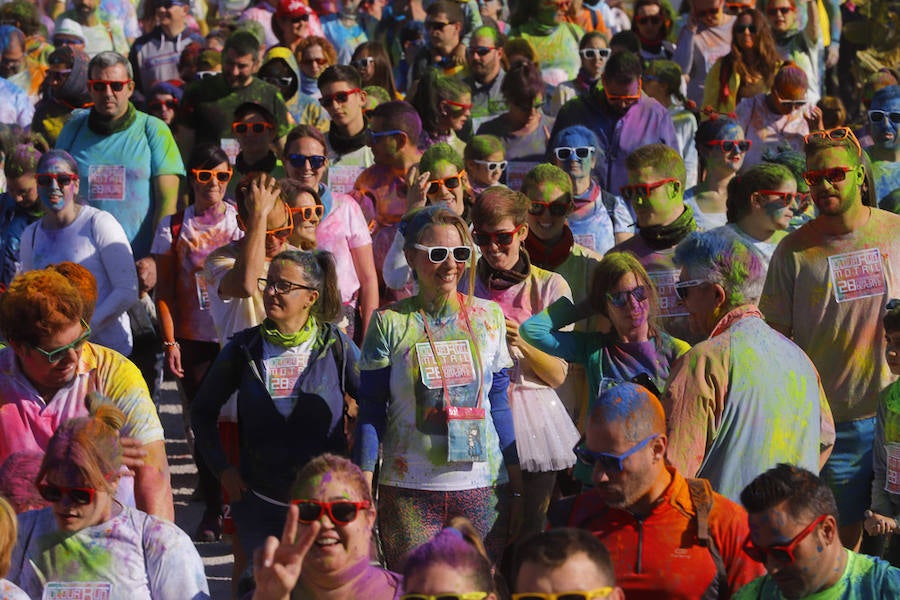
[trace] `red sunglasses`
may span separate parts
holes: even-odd
[[[826,180],[830,183],[835,183],[844,181],[847,177],[847,173],[854,169],[847,167],[832,167],[824,170],[814,170],[806,171],[803,176],[808,185],[812,187],[818,185]]]
[[[291,504],[298,505],[298,521],[302,523],[311,523],[320,519],[325,512],[336,525],[346,525],[355,520],[360,510],[369,509],[370,501],[350,501],[344,500],[329,502],[324,502],[306,499],[291,500]]]
[[[621,195],[625,200],[632,201],[639,197],[647,198],[651,194],[653,190],[666,184],[678,181],[676,178],[666,178],[655,182],[638,184],[633,184],[622,186],[620,190]]]
[[[473,242],[480,247],[485,247],[495,243],[499,246],[508,246],[512,244],[514,237],[523,227],[525,224],[524,222],[510,231],[491,232],[473,231]]]
[[[93,502],[96,492],[95,488],[81,487],[67,487],[44,483],[37,486],[39,493],[44,500],[52,503],[60,501],[65,494],[73,503],[81,505],[87,505]]]
[[[753,560],[760,563],[765,564],[770,557],[781,564],[790,564],[795,561],[794,552],[797,546],[821,523],[827,519],[828,515],[821,515],[812,522],[788,543],[786,544],[763,547],[757,546],[748,535],[743,547],[744,552]]]
[[[778,200],[772,200],[768,203],[777,203],[784,207],[792,206],[796,200],[798,205],[801,205],[803,201],[802,198],[806,195],[800,192],[786,192],[771,190],[759,190],[754,193],[764,196],[776,196]]]

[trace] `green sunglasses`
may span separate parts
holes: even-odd
[[[31,345],[32,348],[44,356],[48,363],[53,364],[58,362],[67,354],[69,350],[79,350],[83,344],[87,341],[90,336],[92,331],[88,324],[82,319],[80,322],[84,328],[84,332],[75,340],[69,344],[50,351],[47,351],[35,345]]]

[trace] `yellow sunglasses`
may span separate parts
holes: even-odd
[[[432,595],[430,594],[418,594],[414,593],[401,595],[401,600],[484,600],[489,594],[485,592],[469,592],[467,593],[445,593]]]
[[[555,593],[546,593],[534,592],[518,593],[512,594],[512,600],[590,600],[604,598],[612,592],[615,588],[607,586],[588,591],[575,591]]]

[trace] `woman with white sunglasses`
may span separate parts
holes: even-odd
[[[566,102],[577,97],[586,96],[592,87],[596,85],[600,78],[610,53],[607,36],[603,32],[595,31],[584,34],[579,43],[579,51],[581,66],[575,79],[563,82],[557,86],[550,100],[549,107],[545,112],[554,118]]]

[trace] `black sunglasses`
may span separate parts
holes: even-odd
[[[360,509],[368,509],[371,504],[367,501],[345,501],[323,502],[303,499],[290,502],[298,507],[298,521],[305,523],[311,523],[320,519],[324,512],[336,525],[346,525],[355,520]]]
[[[73,503],[80,505],[87,505],[93,502],[96,492],[95,488],[81,487],[68,487],[60,486],[44,483],[37,486],[39,493],[44,500],[51,503],[60,501],[64,495],[67,495]]]
[[[568,212],[570,207],[571,201],[567,199],[563,201],[544,202],[536,201],[532,201],[529,209],[529,213],[536,216],[541,216],[547,209],[551,216],[558,217],[565,216]]]
[[[131,80],[129,79],[122,81],[96,80],[89,80],[88,84],[91,89],[96,92],[105,92],[108,86],[113,92],[121,92]]]
[[[48,187],[52,185],[52,181],[55,179],[60,187],[64,187],[69,185],[73,182],[78,180],[78,174],[60,173],[43,173],[36,175],[36,181],[39,186]]]
[[[462,173],[454,176],[450,176],[443,179],[436,179],[428,181],[427,194],[435,194],[440,190],[440,185],[444,185],[447,189],[452,190],[457,188],[460,186],[461,182]]]
[[[160,109],[165,106],[170,109],[174,109],[178,107],[178,102],[174,99],[170,99],[162,101],[158,100],[153,100],[149,102],[149,108]]]
[[[477,55],[481,57],[485,56],[496,49],[492,47],[480,46],[474,47],[469,47],[469,52]]]
[[[623,308],[629,303],[629,297],[633,297],[638,302],[646,301],[648,297],[646,288],[642,285],[638,285],[632,289],[615,292],[608,292],[607,297],[612,305],[618,308]]]
[[[287,156],[289,164],[297,168],[301,168],[308,162],[312,169],[319,169],[324,165],[327,159],[324,155],[306,155],[293,153]]]

